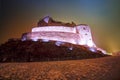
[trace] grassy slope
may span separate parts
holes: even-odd
[[[23,80],[37,80],[35,79],[44,80],[120,80],[120,56],[116,56],[111,57],[107,57],[92,59],[78,60],[60,61],[42,62],[37,62],[19,63],[0,63],[0,78],[2,79],[6,79]]]

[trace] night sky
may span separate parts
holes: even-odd
[[[0,44],[5,42],[6,41],[10,38],[20,38],[22,33],[26,32],[30,32],[32,27],[33,27],[37,26],[37,22],[42,18],[47,15],[51,16],[54,19],[58,21],[67,22],[74,22],[77,24],[88,24],[90,27],[91,28],[94,40],[97,46],[102,48],[108,51],[109,52],[115,52],[120,50],[120,0],[0,0]]]

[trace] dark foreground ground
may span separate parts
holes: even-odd
[[[78,60],[60,61],[42,62],[36,62],[18,63],[0,63],[0,80],[120,80],[120,56],[112,57],[107,57],[92,59]]]

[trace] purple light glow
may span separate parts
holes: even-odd
[[[89,50],[93,52],[96,52],[97,49],[92,47],[90,47]]]
[[[58,41],[57,41],[55,43],[57,46],[61,46],[59,45],[64,44],[64,42]]]

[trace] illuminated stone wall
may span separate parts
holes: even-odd
[[[87,25],[82,24],[76,27],[77,32],[81,37],[80,43],[78,44],[87,45],[91,47],[96,47],[95,43],[93,41],[91,31],[89,26]]]
[[[57,26],[41,26],[43,27],[38,27],[32,28],[32,32],[39,32],[44,31],[51,32],[55,31],[53,32],[63,32],[76,33],[76,28],[75,27],[71,27]]]
[[[24,35],[23,34],[22,40],[27,40],[32,39],[33,41],[37,41],[39,39],[43,39],[50,40],[59,41],[66,42],[74,44],[82,45],[86,45],[92,47],[96,47],[96,46],[93,41],[92,38],[91,32],[89,26],[87,25],[82,25],[84,24],[77,26],[73,27],[57,26],[48,26],[36,27],[32,29],[32,32],[28,33]]]
[[[78,43],[80,40],[80,38],[78,34],[74,33],[70,33],[58,32],[45,32],[41,31],[43,32],[36,32],[28,33],[26,36],[27,39],[32,39],[33,41],[37,41],[39,39],[48,40],[52,40],[57,41],[66,42],[74,44],[78,44]]]

